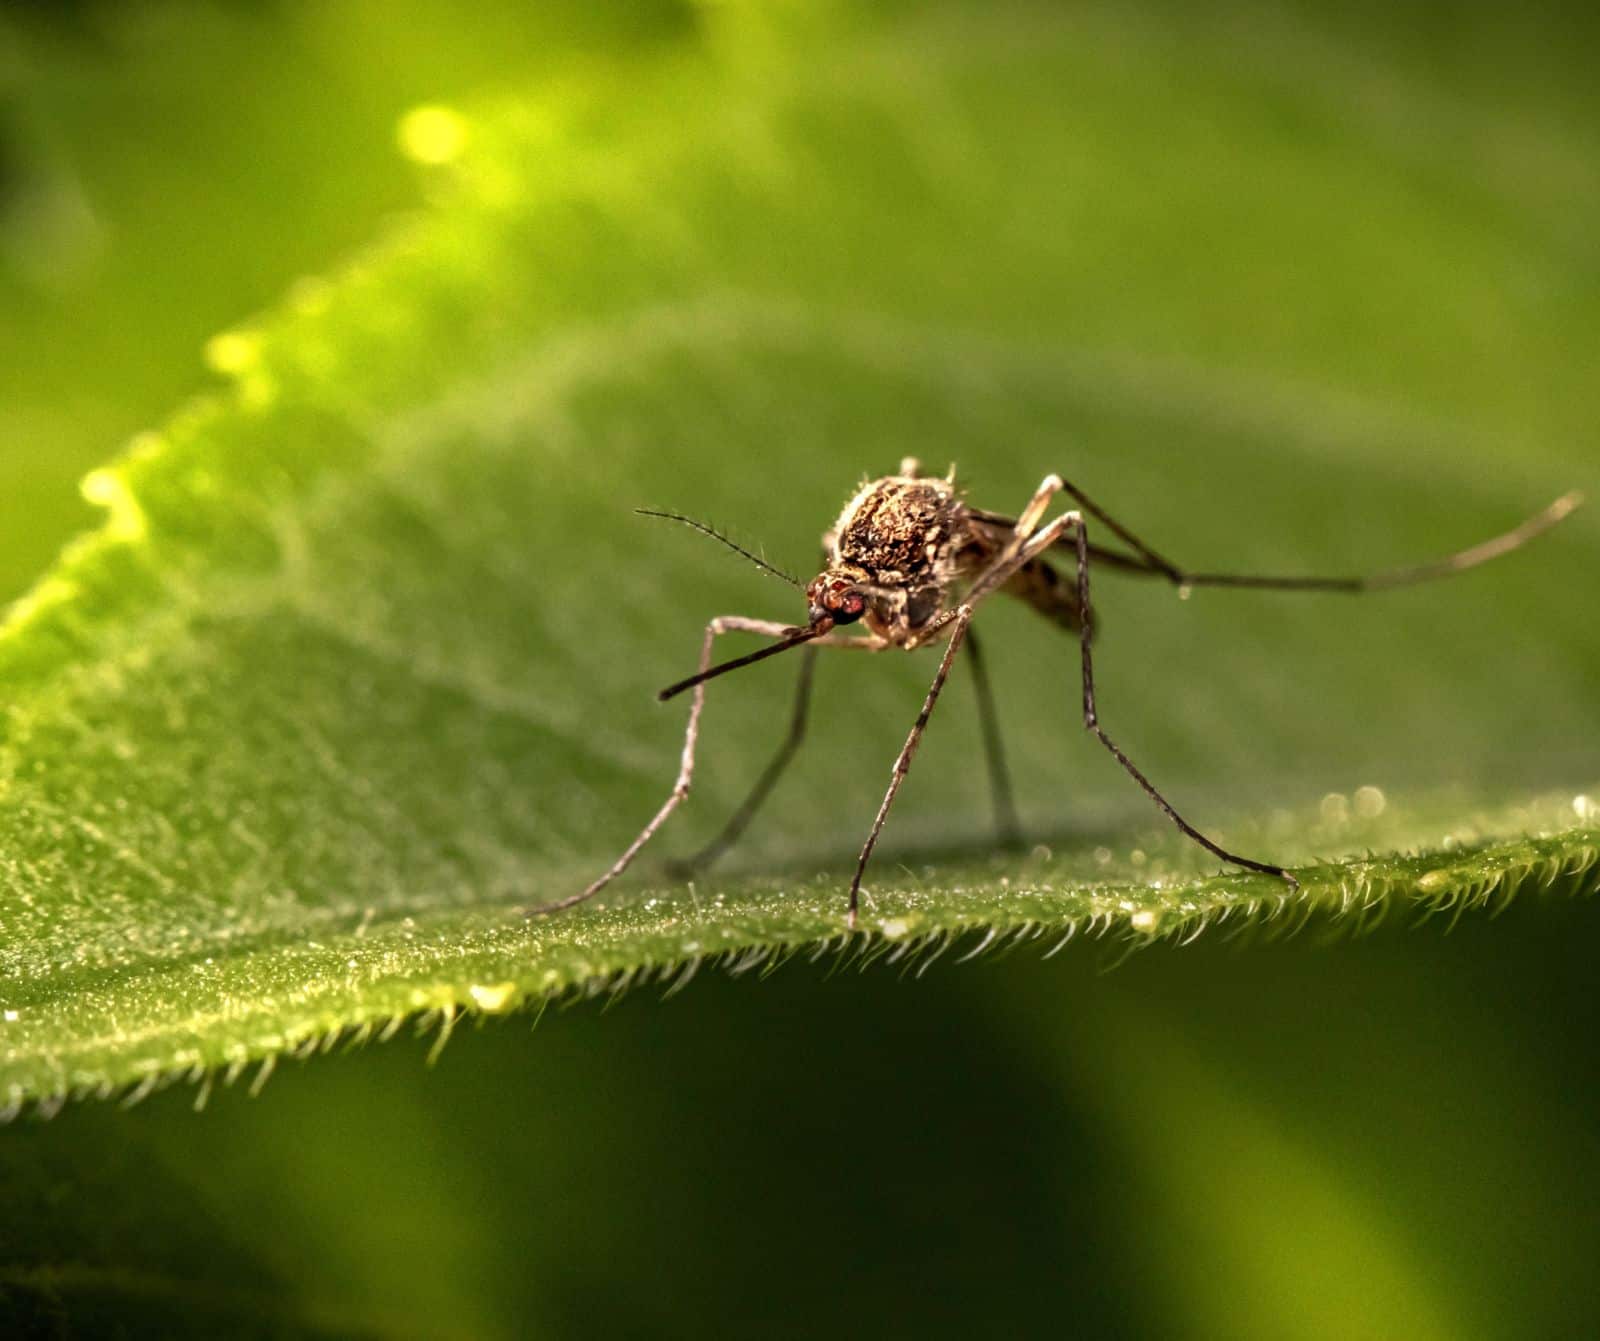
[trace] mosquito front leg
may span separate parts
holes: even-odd
[[[814,643],[802,649],[802,659],[789,729],[785,739],[747,797],[717,836],[692,856],[673,863],[671,868],[675,874],[688,875],[712,863],[737,841],[761,807],[804,741],[809,717],[809,707],[815,668],[816,650]]]
[[[571,907],[592,897],[625,871],[639,852],[690,792],[695,764],[695,753],[706,690],[705,683],[694,686],[677,779],[667,799],[613,865],[584,889],[570,896],[526,910],[529,916],[549,914]],[[711,667],[713,645],[717,637],[728,632],[750,632],[781,639],[790,633],[789,627],[778,623],[737,616],[722,616],[709,621],[704,634],[699,669],[702,674]]]
[[[857,922],[860,888],[865,869],[920,740],[964,638],[973,613],[971,605],[965,604],[950,613],[946,623],[953,625],[949,641],[922,708],[894,765],[889,785],[860,854],[849,892],[849,925],[853,929]]]
[[[788,734],[775,755],[746,798],[717,837],[692,856],[669,864],[674,874],[687,876],[715,861],[742,835],[790,764],[805,738],[809,715],[809,704],[814,671],[814,652],[819,648],[867,651],[881,651],[890,645],[875,636],[851,636],[830,634],[811,640],[803,650],[803,660]]]

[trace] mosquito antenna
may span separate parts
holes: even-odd
[[[796,629],[779,641],[749,654],[725,662],[677,682],[660,691],[657,696],[659,701],[666,701],[713,678],[773,656],[809,641],[829,631],[832,622],[826,622],[822,625]]]
[[[710,526],[687,516],[669,512],[638,508],[636,514],[672,520],[684,524],[716,540],[743,557],[759,568],[798,589],[804,590],[804,585],[795,578],[742,547]]]

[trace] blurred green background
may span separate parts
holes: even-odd
[[[1114,968],[1093,948],[937,965],[921,979],[793,965],[761,983],[706,974],[665,1005],[651,994],[460,1032],[429,1069],[424,1039],[283,1068],[258,1097],[169,1091],[129,1111],[88,1105],[0,1130],[0,1314],[15,1334],[511,1336],[1014,1333],[1247,1337],[1553,1337],[1591,1333],[1600,1314],[1592,1263],[1600,1241],[1600,1076],[1591,1039],[1596,908],[1528,902],[1453,930],[1150,950]],[[1371,492],[1376,516],[1309,509],[1252,524],[1266,539],[1228,558],[1373,553],[1400,561],[1455,531],[1415,516],[1430,477],[1472,524],[1594,480],[1594,373],[1600,349],[1600,98],[1596,26],[1562,6],[1145,4],[1007,10],[1008,39],[1025,51],[1035,25],[1070,24],[1081,42],[1080,84],[1062,89],[1062,175],[1094,186],[1061,236],[1079,255],[1075,287],[1036,295],[1042,310],[1069,304],[1080,343],[1137,394],[1138,370],[1157,365],[1215,399],[1219,424],[1261,419],[1259,451],[1225,459],[1135,440],[1139,424],[1102,427],[1144,517],[1190,518],[1230,491],[1288,498],[1297,481],[1271,481],[1273,417],[1327,427],[1330,498]],[[0,593],[17,596],[92,514],[75,481],[208,382],[198,354],[209,337],[335,263],[421,194],[394,145],[397,119],[419,101],[469,102],[720,41],[728,6],[343,5],[282,3],[19,6],[0,17]],[[1536,596],[1499,577],[1405,607],[1458,631],[1501,598],[1535,600],[1550,633],[1539,649],[1472,648],[1429,701],[1380,701],[1326,762],[1331,787],[1366,776],[1365,733],[1415,724],[1417,783],[1444,757],[1461,777],[1527,787],[1593,775],[1593,746],[1515,698],[1519,657],[1570,684],[1600,684],[1586,572],[1549,568]],[[1258,704],[1286,718],[1261,758],[1291,755],[1301,714],[1350,680],[1381,694],[1384,655],[1304,616],[1266,614],[1296,640],[1288,669],[1230,658],[1220,617],[1204,628],[1220,685],[1178,704],[1191,719],[1242,693],[1236,732]],[[851,481],[819,445],[800,528],[760,510],[761,482],[737,477],[714,502],[796,562]],[[997,162],[970,221],[975,247],[1006,245],[1009,163]],[[1043,441],[991,464],[988,488],[1009,499],[1058,462]],[[1149,700],[1193,652],[1157,632],[1150,666],[1127,665],[1127,698]],[[897,15],[815,10],[815,23],[876,25],[915,83],[916,44],[896,53]],[[1206,752],[1171,727],[1178,768],[1203,775]],[[1228,202],[1275,196],[1272,230]],[[711,455],[687,479],[700,494],[728,467]],[[1534,743],[1506,760],[1493,748],[1524,724]],[[995,326],[1029,331],[1021,310],[994,313]],[[931,127],[929,156],[960,152]]]

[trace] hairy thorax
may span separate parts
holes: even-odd
[[[952,535],[961,529],[963,507],[950,483],[943,480],[892,476],[869,482],[847,503],[833,531],[833,557],[836,562],[859,568],[872,581],[886,585],[911,585],[940,580],[939,570]]]
[[[866,623],[878,634],[897,642],[917,630],[941,610],[948,588],[972,567],[982,546],[952,481],[905,473],[864,482],[842,511],[833,529],[823,538],[829,552],[829,573],[858,582],[872,591]]]

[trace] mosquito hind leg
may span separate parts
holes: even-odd
[[[1293,591],[1358,593],[1379,591],[1426,582],[1467,571],[1518,549],[1561,522],[1585,501],[1580,491],[1570,491],[1505,533],[1435,560],[1364,575],[1346,576],[1246,574],[1193,571],[1181,567],[1152,548],[1070,482],[1060,481],[1060,489],[1134,551],[1137,557],[1089,546],[1097,558],[1122,571],[1163,577],[1181,590],[1201,586]]]
[[[1052,474],[1045,477],[1013,525],[1013,533],[991,563],[987,573],[992,574],[1011,569],[1037,529],[1051,501],[1065,486],[1060,476]]]

